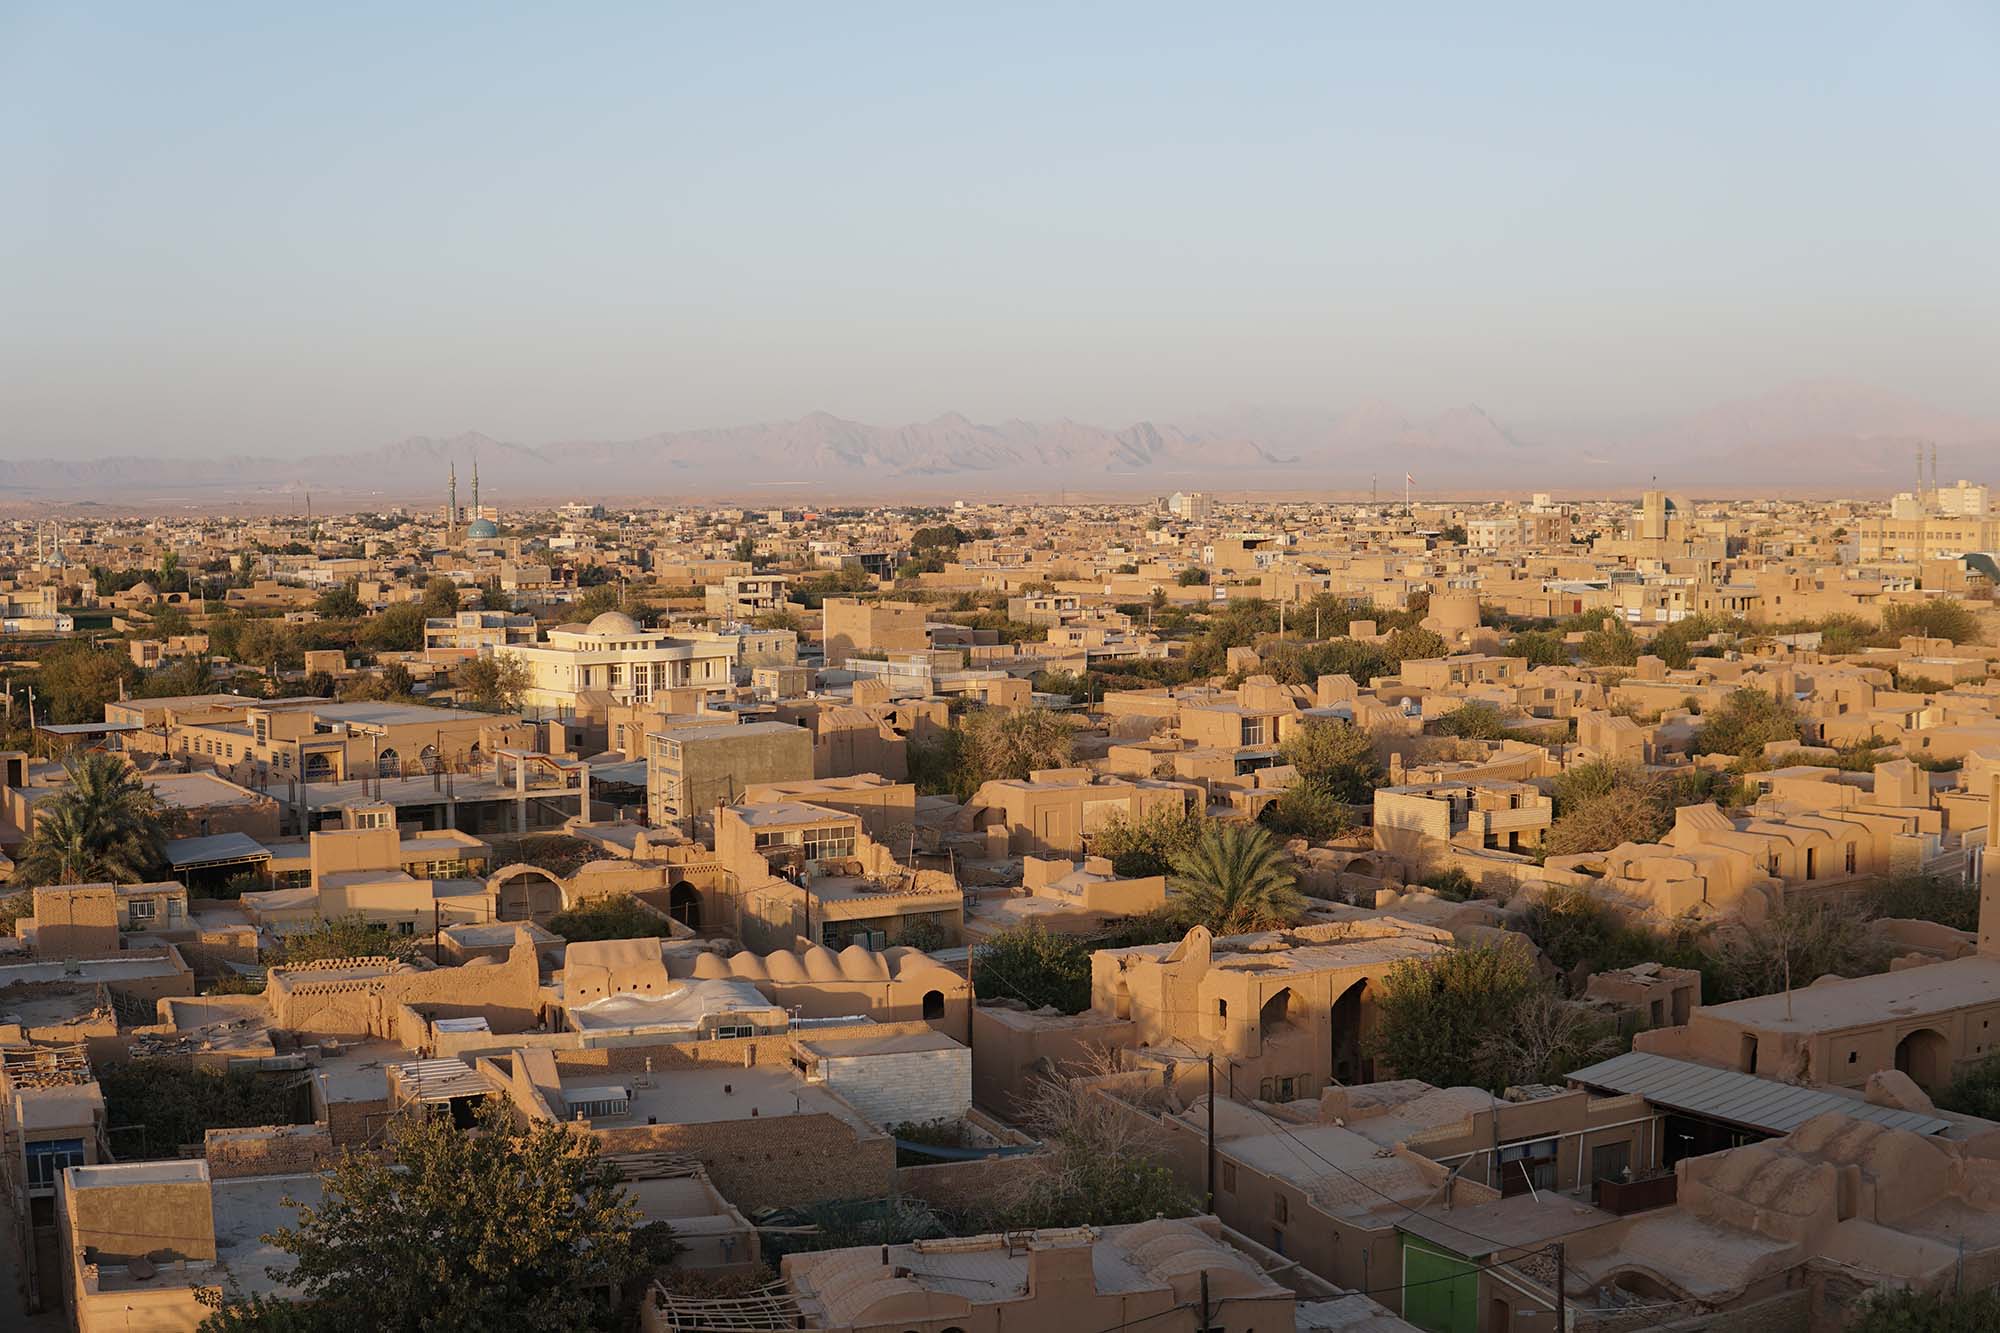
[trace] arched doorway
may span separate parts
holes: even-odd
[[[440,771],[440,759],[438,750],[435,745],[427,744],[420,751],[418,757],[422,772],[426,774],[434,774]]]
[[[1287,1025],[1305,1026],[1308,1021],[1303,1001],[1290,987],[1285,987],[1270,996],[1260,1008],[1259,1017],[1260,1034],[1267,1039],[1280,1035]]]
[[[1922,1088],[1934,1091],[1943,1087],[1949,1077],[1951,1061],[1948,1040],[1939,1032],[1926,1028],[1909,1033],[1899,1041],[1895,1051],[1895,1068],[1907,1075]]]
[[[401,772],[401,763],[398,751],[393,748],[385,748],[377,754],[377,775],[383,777],[399,776]]]
[[[921,1015],[926,1020],[940,1020],[945,1014],[945,998],[941,990],[932,990],[925,993],[921,1002]]]
[[[506,921],[531,921],[539,925],[545,924],[563,909],[563,894],[559,882],[547,871],[533,865],[519,864],[500,871],[489,880],[495,891],[497,920]]]
[[[313,752],[305,755],[302,764],[302,776],[306,782],[331,782],[335,776],[330,756],[323,752]]]
[[[1334,1080],[1344,1084],[1373,1082],[1372,1060],[1366,1055],[1366,1044],[1363,1026],[1369,992],[1369,981],[1365,977],[1350,985],[1335,1001],[1331,1014],[1331,1064]]]
[[[669,911],[671,918],[695,931],[699,931],[701,924],[701,904],[699,891],[689,882],[683,881],[672,885],[670,890]]]

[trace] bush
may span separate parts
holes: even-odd
[[[976,993],[983,998],[1011,998],[1034,1008],[1052,1007],[1068,1015],[1090,1008],[1091,950],[1081,939],[1053,933],[1036,923],[1005,930],[974,950],[973,979]]]
[[[1869,892],[1864,902],[1866,913],[1873,918],[1898,918],[1930,921],[1963,931],[1974,932],[1978,929],[1980,891],[1978,887],[1936,876],[1914,873],[1891,877]]]
[[[321,960],[377,957],[386,957],[396,961],[410,961],[419,955],[419,948],[414,937],[393,932],[385,925],[370,922],[358,914],[318,921],[308,929],[285,936],[277,951],[274,964],[294,966]]]
[[[1989,1333],[2000,1326],[2000,1289],[1992,1288],[1959,1295],[1903,1289],[1877,1290],[1863,1301],[1855,1318],[1847,1326],[1847,1333]]]
[[[1764,921],[1753,924],[1739,921],[1717,937],[1716,960],[1719,981],[1728,999],[1755,996],[1806,986],[1824,975],[1852,977],[1878,972],[1886,966],[1886,952],[1871,933],[1861,913],[1849,907],[1796,901],[1777,906]]]
[[[1261,822],[1281,836],[1302,837],[1314,842],[1329,841],[1349,829],[1353,819],[1347,806],[1321,787],[1299,779],[1286,788],[1277,800],[1266,806],[1260,816]]]
[[[672,933],[669,922],[623,895],[596,899],[559,913],[550,919],[548,929],[569,942],[664,937]]]

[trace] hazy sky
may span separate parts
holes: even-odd
[[[1852,377],[1969,413],[2000,414],[2000,7],[1993,4],[1172,5],[802,4],[465,5],[0,3],[0,455],[319,450],[474,429],[531,443],[832,412],[869,420],[1066,415],[1114,426],[1241,403],[1333,407],[1380,396],[1423,410],[1469,400],[1526,425],[1646,416],[1818,376]]]

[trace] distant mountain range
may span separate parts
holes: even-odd
[[[1762,489],[1777,494],[1882,494],[1910,486],[1917,442],[1936,443],[1947,480],[1966,474],[1985,481],[2000,453],[2000,424],[1959,416],[1886,392],[1840,381],[1800,384],[1635,430],[1591,435],[1538,435],[1509,427],[1473,404],[1422,416],[1376,401],[1338,412],[1237,409],[1177,425],[1144,421],[1118,430],[1070,421],[976,423],[956,414],[902,426],[871,426],[818,412],[793,421],[661,433],[621,441],[566,441],[531,447],[478,434],[412,438],[364,452],[303,456],[0,460],[0,496],[17,500],[151,497],[194,501],[266,497],[308,490],[331,497],[442,498],[448,465],[458,463],[461,499],[469,495],[469,465],[477,458],[486,501],[504,506],[580,496],[769,499],[1019,495],[1067,489],[1086,494],[1148,493],[1184,489],[1366,493],[1376,481],[1384,495],[1398,494],[1409,471],[1423,494],[1547,491],[1584,495],[1623,491],[1655,475],[1667,489],[1702,495]]]

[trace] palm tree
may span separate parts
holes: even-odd
[[[1237,934],[1286,926],[1299,918],[1306,906],[1283,854],[1266,829],[1256,824],[1216,823],[1207,828],[1193,847],[1174,856],[1169,884],[1174,893],[1173,908],[1187,922],[1204,925],[1216,935]]]
[[[65,762],[68,783],[39,814],[16,868],[15,881],[30,885],[60,885],[109,882],[138,883],[157,870],[162,862],[167,830],[166,817],[154,795],[121,757],[101,751],[73,752]]]

